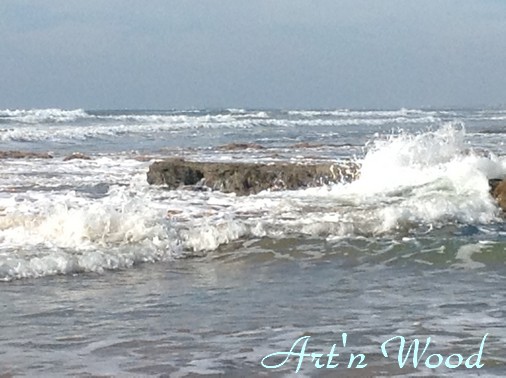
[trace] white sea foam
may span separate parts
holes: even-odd
[[[497,220],[498,208],[489,194],[488,178],[500,177],[506,173],[505,160],[496,156],[484,156],[473,152],[465,142],[465,132],[463,127],[449,124],[436,131],[413,135],[402,133],[388,139],[374,142],[363,160],[360,178],[355,182],[347,186],[335,186],[333,195],[356,196],[357,206],[369,207],[373,217],[377,217],[377,231],[387,232],[406,224],[434,223],[441,224],[447,221],[456,221],[466,223],[486,223]]]
[[[177,235],[165,217],[166,207],[152,200],[145,179],[145,168],[147,163],[102,158],[94,161],[73,162],[51,161],[48,168],[47,163],[28,161],[6,164],[10,172],[17,172],[17,182],[9,182],[8,178],[0,180],[0,186],[4,191],[0,193],[0,279],[7,279],[89,271],[99,272],[105,269],[121,269],[140,262],[166,260],[178,255],[181,251]],[[67,190],[68,183],[73,181],[75,187],[84,187],[81,191]],[[41,184],[54,186],[55,190],[39,190]],[[95,185],[104,185],[105,191],[95,192]],[[38,175],[20,173],[35,170],[39,169]],[[17,185],[33,189],[17,190]],[[14,191],[8,191],[9,185],[14,186]],[[45,178],[44,172],[52,173]]]
[[[263,226],[268,235],[294,233],[329,236],[378,235],[415,230],[419,227],[440,227],[450,223],[490,223],[498,220],[499,211],[489,192],[488,178],[500,177],[506,173],[505,159],[492,155],[484,156],[471,150],[465,141],[465,130],[460,126],[449,124],[437,130],[418,134],[399,133],[388,138],[374,141],[369,147],[369,151],[363,159],[360,178],[351,184],[339,184],[329,188],[317,188],[284,193],[264,193],[259,195],[273,199],[282,196],[278,204],[285,203],[284,208],[277,212],[270,211],[272,218],[263,219]]]
[[[333,238],[363,235],[368,236],[400,233],[442,227],[450,223],[475,224],[485,224],[499,220],[499,209],[489,193],[488,179],[505,174],[506,170],[505,159],[491,155],[484,156],[471,150],[465,140],[465,130],[459,125],[448,124],[438,130],[417,134],[402,133],[373,142],[362,162],[363,167],[360,178],[351,184],[340,184],[330,187],[284,192],[263,192],[256,196],[227,198],[228,204],[222,215],[228,217],[226,222],[214,215],[204,216],[197,227],[187,234],[193,250],[213,249],[219,244],[241,237],[285,237],[289,235],[300,234]]]
[[[482,252],[483,246],[479,244],[468,244],[462,246],[459,248],[455,257],[459,262],[454,264],[455,267],[466,269],[477,269],[485,267],[485,264],[473,260],[472,256]]]
[[[168,258],[178,250],[176,239],[168,225],[161,221],[163,210],[152,206],[147,206],[140,196],[133,194],[127,187],[111,188],[109,195],[100,199],[88,199],[74,192],[60,194],[46,195],[34,192],[28,192],[9,201],[1,201],[3,210],[0,216],[0,251],[6,251],[0,258],[1,269],[7,276],[3,278],[32,276],[79,271],[100,271],[104,269],[123,268],[142,261],[153,261]]]
[[[215,192],[164,191],[146,184],[145,172],[149,163],[126,159],[104,157],[89,161],[8,161],[0,178],[0,278],[4,279],[124,268],[140,262],[165,260],[181,256],[205,254],[235,240],[264,237],[279,238],[302,235],[328,238],[404,234],[419,230],[441,227],[449,223],[486,224],[498,220],[498,208],[489,194],[488,179],[506,173],[506,159],[490,154],[475,153],[466,141],[466,135],[463,126],[449,124],[438,130],[415,134],[401,132],[386,138],[379,137],[368,145],[368,151],[362,160],[361,177],[353,183],[295,191],[266,192],[244,197]]]
[[[33,124],[47,122],[71,122],[81,118],[86,118],[91,117],[82,109],[69,110],[57,109],[31,109],[27,110],[21,109],[11,110],[8,109],[4,110],[0,110],[0,120],[3,119],[19,123]]]

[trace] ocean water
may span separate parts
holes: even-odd
[[[52,159],[0,159],[0,330],[0,376],[231,376],[503,376],[506,372],[506,232],[504,217],[489,194],[488,179],[506,176],[506,109],[301,110],[102,111],[44,109],[36,110],[0,110],[0,149],[51,153]],[[172,155],[199,161],[269,162],[356,161],[363,166],[358,181],[292,191],[266,191],[248,197],[209,191],[169,190],[147,184],[146,173],[150,163]],[[406,340],[405,355],[411,342],[420,341],[419,355],[428,346],[418,365],[411,354],[403,365],[398,358],[401,336]],[[85,153],[91,160],[63,160],[73,152]],[[223,147],[231,143],[251,143],[249,148],[236,150]],[[357,359],[349,363],[351,353],[364,355],[363,369]]]

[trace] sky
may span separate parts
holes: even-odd
[[[135,0],[1,0],[0,5],[0,108],[167,109],[239,108],[326,109],[345,108],[368,109],[474,107],[506,106],[506,0]]]

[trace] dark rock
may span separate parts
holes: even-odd
[[[493,193],[496,188],[503,180],[504,179],[500,179],[496,178],[494,179],[489,179],[490,192],[493,196]]]
[[[147,176],[148,184],[167,185],[169,189],[175,189],[185,186],[206,186],[214,190],[218,190],[229,193],[234,192],[240,195],[254,194],[264,190],[285,190],[319,186],[333,182],[350,181],[357,177],[359,168],[354,162],[344,163],[329,163],[307,164],[274,163],[268,164],[246,163],[194,162],[177,158],[173,158],[151,164]]]
[[[235,150],[256,149],[264,149],[265,147],[259,144],[255,143],[232,143],[224,145],[217,147],[221,150],[229,150],[227,151]]]
[[[38,152],[16,151],[0,151],[0,159],[20,159],[29,158],[50,159],[54,157],[49,154],[50,153],[44,152]]]
[[[491,192],[492,196],[496,199],[500,208],[504,211],[506,211],[506,179],[490,179],[489,182],[491,188]]]
[[[75,159],[87,160],[91,160],[91,157],[90,157],[79,152],[75,152],[70,155],[66,156],[63,160],[63,161],[67,161]]]
[[[299,143],[294,144],[290,147],[295,148],[303,149],[308,148],[318,148],[325,147],[338,148],[349,147],[353,147],[353,145],[349,143],[339,144],[335,144],[331,143],[327,144],[314,143],[306,142],[301,142]]]
[[[324,145],[320,144],[305,142],[300,142],[302,143],[297,143],[292,145],[292,148],[318,148],[323,146]]]
[[[180,210],[169,209],[168,211],[167,209],[166,217],[170,219],[177,216],[182,214],[183,212],[184,211]]]

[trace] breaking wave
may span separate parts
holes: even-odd
[[[0,119],[3,123],[10,122],[25,124],[52,123],[72,122],[81,119],[90,117],[91,116],[82,109],[69,110],[55,109],[35,109],[25,110],[21,109],[17,110],[10,110],[0,110]]]
[[[404,237],[453,224],[487,225],[499,221],[499,211],[489,192],[488,179],[506,174],[506,158],[475,151],[467,142],[465,128],[459,124],[448,124],[436,130],[417,133],[399,132],[383,137],[378,136],[365,147],[360,177],[355,182],[294,191],[265,192],[243,197],[215,192],[168,191],[147,185],[145,178],[146,163],[131,161],[122,164],[121,180],[132,180],[124,185],[108,183],[108,191],[97,196],[66,190],[44,192],[33,189],[13,194],[0,191],[0,280],[82,272],[100,272],[106,269],[122,269],[143,262],[167,261],[175,258],[204,255],[232,241],[265,238],[286,238],[300,235],[327,239],[367,237]],[[78,170],[89,175],[89,186],[101,184],[107,177],[103,164],[112,164],[107,158],[84,163]],[[69,183],[77,173],[62,162],[54,161],[52,169],[61,175],[50,179],[53,185]],[[22,175],[18,184],[26,186],[35,185],[38,176]],[[22,166],[15,162],[7,162],[11,173]],[[45,162],[35,161],[23,164],[33,164],[33,171],[42,170],[36,166]]]

